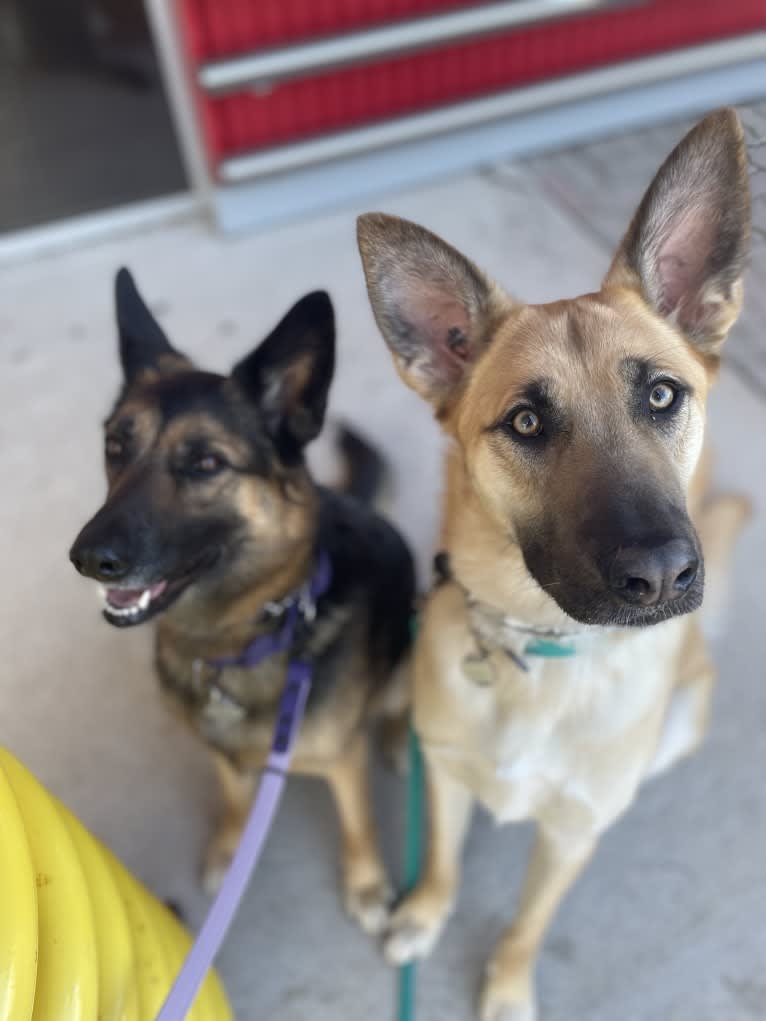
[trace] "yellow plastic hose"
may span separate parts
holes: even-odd
[[[188,934],[168,909],[157,901],[7,750],[0,748],[0,1021],[154,1021],[192,942]],[[217,975],[210,971],[187,1021],[232,1021],[232,1013]]]

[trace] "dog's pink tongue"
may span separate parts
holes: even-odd
[[[138,602],[145,589],[123,589],[109,588],[107,591],[107,600],[109,604],[118,608],[127,608]]]
[[[142,588],[137,589],[115,588],[108,588],[106,594],[107,602],[114,607],[120,609],[126,609],[138,603],[147,590],[151,599],[155,598],[163,592],[166,586],[167,582],[163,580],[146,589]]]

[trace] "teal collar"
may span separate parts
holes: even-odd
[[[548,628],[540,628],[515,621],[496,608],[477,600],[452,572],[448,554],[442,550],[435,558],[435,585],[451,582],[459,588],[465,599],[471,629],[476,645],[476,651],[465,657],[464,668],[467,675],[479,683],[491,683],[492,675],[490,652],[492,648],[501,650],[524,672],[530,671],[525,657],[557,659],[569,658],[577,654],[577,643],[578,633]]]
[[[566,644],[557,638],[535,638],[528,641],[523,649],[525,655],[547,658],[565,658],[573,656],[577,654],[577,648],[571,641]]]

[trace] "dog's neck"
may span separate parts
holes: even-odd
[[[543,590],[527,569],[521,549],[510,533],[502,528],[482,505],[465,468],[463,458],[456,446],[447,452],[447,481],[442,533],[442,548],[448,552],[453,573],[473,599],[504,613],[509,619],[530,628],[569,631],[580,627],[562,611],[554,599]]]

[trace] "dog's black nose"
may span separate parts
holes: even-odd
[[[699,559],[693,544],[686,540],[676,539],[654,548],[629,547],[619,550],[610,564],[608,578],[612,591],[627,603],[644,606],[653,606],[679,599],[687,592],[696,579],[699,567]]]
[[[118,581],[127,575],[130,569],[130,565],[127,559],[119,553],[117,549],[108,545],[89,547],[83,547],[76,543],[70,551],[70,559],[73,564],[80,574],[107,584]]]

